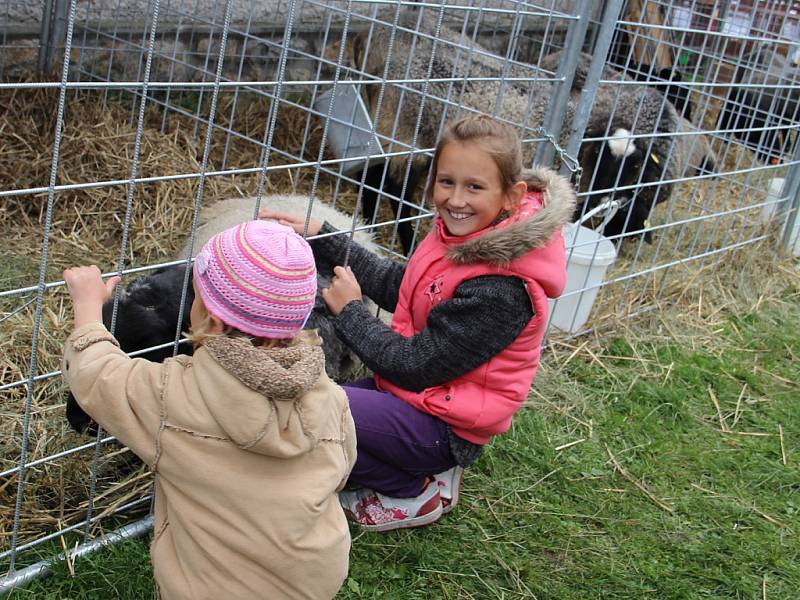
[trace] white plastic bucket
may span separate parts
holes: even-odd
[[[770,183],[766,197],[766,203],[761,209],[761,220],[765,223],[770,221],[775,218],[781,219],[779,236],[784,237],[789,215],[788,212],[789,199],[781,197],[785,182],[785,178],[773,178]],[[795,219],[793,229],[788,241],[789,247],[789,251],[796,257],[800,257],[800,217]]]
[[[332,150],[337,158],[364,157],[370,155],[370,166],[383,161],[383,150],[379,139],[374,133],[370,117],[360,95],[358,86],[350,84],[337,85],[332,107],[331,102],[332,88],[319,95],[313,107],[327,117],[330,109],[330,117],[328,125],[328,139]],[[343,173],[350,174],[364,167],[364,158],[343,162]]]
[[[770,182],[765,200],[766,204],[761,207],[760,218],[763,223],[767,223],[773,219],[775,215],[781,213],[785,199],[781,201],[781,192],[785,182],[785,178],[772,178]]]
[[[578,332],[587,320],[600,287],[604,280],[607,269],[616,259],[617,254],[614,244],[596,231],[579,225],[568,225],[564,230],[568,258],[566,286],[561,298],[549,301],[551,324],[564,331],[572,333]]]

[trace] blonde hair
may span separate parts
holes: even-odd
[[[321,345],[316,330],[302,330],[296,337],[281,339],[256,337],[223,323],[223,333],[211,333],[212,327],[212,317],[201,297],[197,294],[195,297],[198,302],[199,323],[189,332],[185,334],[195,351],[202,346],[207,339],[220,336],[243,337],[248,339],[256,346],[269,348],[294,346],[303,343],[307,345]]]
[[[450,123],[445,128],[437,144],[431,165],[430,175],[426,193],[427,199],[432,200],[436,180],[439,158],[444,147],[452,142],[477,144],[485,152],[491,156],[499,171],[502,189],[507,192],[520,181],[523,167],[523,159],[520,139],[513,128],[491,117],[483,115],[471,115]]]

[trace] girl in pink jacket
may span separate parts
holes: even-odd
[[[484,444],[509,428],[514,413],[523,405],[538,366],[548,311],[547,299],[559,296],[566,281],[566,255],[561,229],[574,213],[575,195],[567,180],[547,168],[523,171],[521,145],[513,129],[487,116],[470,116],[448,126],[435,149],[426,196],[438,213],[430,233],[424,238],[405,266],[379,257],[351,243],[348,267],[337,267],[331,287],[322,293],[335,319],[337,333],[375,374],[374,378],[345,385],[357,430],[358,457],[349,481],[361,487],[338,495],[349,519],[368,529],[380,531],[430,524],[454,507],[463,470],[477,459]],[[310,242],[315,252],[342,263],[348,250],[347,236],[327,236]],[[384,309],[394,313],[391,328],[369,313],[361,301],[362,291]],[[260,216],[279,220],[301,233],[306,219],[266,210]],[[309,235],[335,232],[331,225],[310,221]]]
[[[151,552],[157,589],[161,598],[201,600],[271,598],[314,600],[333,598],[347,575],[350,534],[336,494],[344,485],[355,458],[355,431],[344,391],[325,374],[323,352],[316,334],[300,331],[314,306],[317,284],[315,264],[309,244],[287,226],[253,220],[213,236],[198,255],[193,270],[195,298],[190,315],[192,339],[196,349],[192,357],[178,356],[159,364],[127,357],[101,322],[101,308],[120,278],[103,283],[97,266],[69,269],[63,274],[74,302],[75,330],[68,338],[62,368],[64,377],[81,408],[141,458],[155,473],[154,531]]]

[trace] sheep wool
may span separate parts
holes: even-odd
[[[246,333],[263,338],[293,338],[300,332],[314,307],[317,285],[316,268],[312,251],[307,242],[289,227],[266,221],[250,221],[227,230],[213,237],[198,254],[194,268],[194,279],[199,293],[209,312],[226,324]]]

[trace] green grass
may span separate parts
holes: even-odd
[[[428,599],[433,598],[522,598],[795,599],[800,597],[800,391],[800,307],[792,297],[785,303],[728,318],[711,345],[693,351],[688,343],[652,343],[647,340],[610,339],[591,357],[584,352],[571,359],[550,357],[537,380],[530,406],[519,412],[510,431],[495,442],[467,474],[459,509],[430,528],[382,535],[354,533],[350,575],[338,598]],[[8,598],[150,598],[153,592],[146,540],[136,540],[79,560],[74,579],[61,566],[54,576],[13,592]]]

